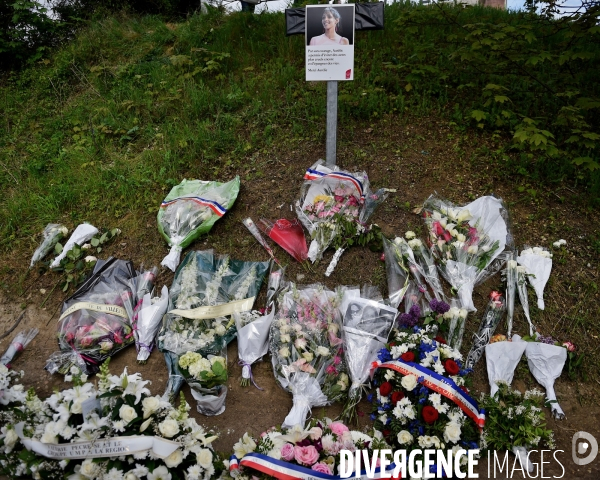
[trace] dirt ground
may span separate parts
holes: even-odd
[[[567,418],[559,422],[549,417],[548,424],[555,432],[558,462],[546,452],[543,478],[600,479],[600,458],[585,466],[577,466],[572,459],[572,438],[577,431],[586,431],[600,440],[600,393],[597,313],[600,303],[597,290],[600,246],[598,218],[587,210],[574,185],[563,183],[552,189],[529,183],[526,178],[510,178],[488,153],[497,147],[491,138],[463,134],[438,118],[419,120],[388,117],[366,128],[348,128],[339,132],[338,163],[344,170],[366,170],[374,187],[396,188],[373,218],[388,238],[411,230],[423,233],[420,217],[411,212],[435,191],[459,205],[491,192],[503,198],[509,207],[516,245],[547,245],[561,238],[567,239],[566,249],[555,255],[552,276],[545,292],[547,309],[541,313],[530,298],[533,319],[543,334],[574,343],[586,356],[585,366],[586,380],[571,381],[565,372],[556,382],[556,393]],[[240,222],[248,215],[254,219],[292,217],[290,206],[299,194],[303,173],[315,160],[325,155],[320,142],[301,143],[290,140],[285,149],[251,154],[246,171],[229,171],[230,177],[239,174],[243,185],[234,208],[216,224],[210,234],[194,243],[188,250],[214,249],[238,259],[263,261],[269,258]],[[14,333],[0,341],[0,350],[4,351],[15,332],[30,327],[40,328],[40,333],[12,366],[26,373],[23,382],[27,387],[35,387],[41,397],[49,395],[53,389],[66,387],[59,375],[50,375],[43,368],[49,355],[57,350],[55,329],[64,294],[55,287],[61,278],[53,272],[28,271],[29,260],[40,238],[30,239],[30,250],[22,248],[0,262],[0,335],[8,330],[25,309],[25,313]],[[240,387],[241,367],[237,365],[237,349],[235,340],[228,348],[229,388],[226,411],[218,417],[197,416],[200,423],[221,433],[214,446],[227,454],[245,431],[256,434],[281,423],[292,405],[292,397],[276,384],[269,358],[253,367],[255,380],[262,389]],[[287,272],[288,278],[302,284],[321,282],[329,286],[374,284],[387,294],[384,266],[377,253],[356,247],[345,253],[332,277],[323,276],[332,252],[309,274],[278,249],[278,257],[290,262]],[[122,229],[122,234],[105,249],[105,254],[133,260],[135,265],[158,265],[169,250],[157,231],[154,213],[136,219],[129,215],[99,227]],[[131,347],[111,359],[111,371],[118,374],[125,367],[151,381],[152,394],[162,394],[168,377],[162,353],[154,351],[147,365],[137,365],[135,349]],[[471,335],[477,329],[489,290],[500,287],[499,275],[476,288],[474,299],[478,312],[469,316],[462,354],[469,352]],[[537,385],[523,360],[516,372],[514,386],[523,390]],[[475,391],[489,392],[484,358],[477,365],[472,377]],[[480,478],[510,478],[488,470],[487,456],[480,459]],[[526,320],[517,305],[514,331],[526,335]],[[359,425],[369,426],[369,405],[363,401],[359,407]],[[337,416],[341,408],[340,404],[313,411],[313,415]],[[156,286],[171,285],[173,273],[162,269]],[[187,178],[202,178],[202,172],[191,170]],[[187,387],[183,387],[189,404],[195,405]],[[511,478],[526,478],[519,469]],[[264,302],[264,286],[256,306]],[[536,453],[531,459],[539,464],[541,457]],[[56,219],[72,228],[67,219]],[[497,332],[505,333],[501,324]]]

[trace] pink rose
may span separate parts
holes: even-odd
[[[294,446],[294,456],[296,461],[300,464],[308,466],[311,466],[317,462],[319,458],[319,454],[314,446],[310,445],[311,446],[304,447]]]
[[[316,463],[311,467],[314,471],[325,474],[332,475],[333,473],[328,465],[324,463]]]
[[[568,342],[564,342],[562,346],[566,348],[569,352],[573,352],[576,350],[576,346],[571,342],[567,341]]]
[[[295,450],[294,446],[288,443],[285,443],[281,449],[281,457],[283,460],[288,461],[288,462],[293,460],[295,456]]]
[[[342,423],[340,422],[332,422],[329,426],[330,430],[335,434],[339,436],[341,436],[344,432],[348,432],[349,428]]]

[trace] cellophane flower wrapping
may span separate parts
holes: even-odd
[[[353,417],[356,406],[361,399],[363,390],[367,387],[372,364],[377,358],[378,353],[385,345],[391,329],[398,314],[398,310],[377,300],[363,297],[359,289],[346,289],[340,307],[340,312],[344,315],[342,333],[345,359],[351,383],[348,393],[348,400],[341,415],[348,419]]]
[[[514,372],[525,351],[526,346],[526,342],[514,341],[500,341],[486,345],[485,350],[487,366],[488,379],[490,386],[490,396],[493,398],[498,390],[498,382],[503,382],[509,385],[512,383]]]
[[[308,257],[308,249],[304,232],[301,223],[296,219],[293,220],[281,219],[274,221],[262,218],[260,221],[260,228],[274,241],[288,253],[298,262],[304,262]]]
[[[228,255],[218,256],[211,250],[190,252],[181,263],[176,273],[170,292],[170,303],[169,310],[164,319],[162,328],[158,336],[160,351],[178,356],[191,352],[197,352],[206,357],[210,355],[220,355],[222,350],[236,336],[236,325],[230,314],[215,317],[210,311],[207,319],[205,315],[197,315],[210,307],[211,311],[227,308],[226,304],[242,302],[249,305],[244,311],[250,310],[269,266],[269,262],[248,262],[231,259]],[[170,375],[174,376],[173,386],[177,386],[176,378],[180,375],[176,368],[172,368],[175,362],[166,359],[170,370]],[[164,394],[171,398],[177,393],[169,389]]]
[[[424,291],[427,300],[431,300],[431,296],[427,290],[427,285],[430,287],[434,297],[438,300],[445,300],[445,296],[436,265],[435,260],[431,252],[416,235],[413,231],[409,231],[405,233],[405,238],[397,238],[393,241],[399,248],[405,257],[405,260],[408,265],[412,275],[422,291]]]
[[[342,289],[330,290],[319,284],[302,287],[291,284],[288,290],[280,295],[276,318],[271,324],[270,339],[270,350],[275,377],[279,384],[293,395],[293,407],[283,423],[283,427],[291,427],[297,424],[304,425],[309,411],[312,407],[326,405],[346,398],[349,382],[343,357],[343,341],[341,337],[342,320],[339,309],[343,293]]]
[[[382,236],[383,242],[386,274],[390,304],[396,308],[401,304],[409,287],[409,267],[398,244]]]
[[[480,197],[470,204],[460,207],[432,195],[424,204],[423,214],[428,231],[432,254],[436,258],[438,267],[443,277],[448,281],[459,296],[463,307],[470,311],[476,311],[472,298],[472,293],[475,286],[484,280],[502,265],[493,262],[503,251],[507,243],[513,241],[508,228],[508,213],[501,199],[490,196]]]
[[[256,437],[246,432],[233,447],[234,461],[230,463],[230,476],[239,479],[257,477],[260,472],[270,475],[272,471],[269,467],[275,464],[290,466],[298,478],[309,478],[315,476],[325,479],[340,478],[342,456],[338,453],[342,450],[354,451],[359,450],[367,451],[371,457],[375,450],[390,448],[376,429],[368,433],[352,430],[342,422],[324,418],[311,420],[306,428],[300,425],[278,429],[274,427]],[[354,472],[355,465],[346,465],[344,469],[352,472],[350,478],[360,476],[361,472]],[[252,462],[252,468],[249,464],[253,459],[261,459],[265,462]],[[389,474],[396,468],[389,466]]]
[[[136,292],[132,290],[133,281],[142,274],[135,270],[132,262],[110,258],[106,260],[97,262],[90,278],[70,297],[63,304],[57,329],[60,351],[52,355],[48,360],[45,368],[52,373],[58,372],[65,374],[73,364],[88,374],[96,373],[102,361],[135,342],[131,323],[137,301]]]
[[[511,339],[512,333],[515,301],[518,279],[519,276],[517,271],[518,265],[515,259],[515,252],[511,251],[507,253],[507,257],[506,268],[504,272],[506,284],[507,315],[507,337]]]
[[[302,187],[300,199],[296,203],[296,211],[298,218],[309,232],[312,239],[308,252],[308,257],[313,263],[317,260],[322,258],[323,253],[337,238],[339,245],[334,245],[337,249],[343,242],[343,236],[346,224],[353,225],[356,231],[361,211],[369,185],[368,177],[365,172],[351,173],[340,170],[337,166],[332,169],[327,167],[320,160],[308,169],[304,177],[305,181]]]
[[[547,249],[540,247],[535,247],[531,248],[526,248],[520,252],[517,262],[526,268],[528,274],[529,282],[536,292],[538,308],[542,310],[545,308],[543,294],[545,286],[550,276],[552,265],[552,255]]]
[[[178,185],[173,187],[162,203],[157,216],[158,229],[171,248],[170,252],[160,264],[175,271],[179,263],[181,251],[201,235],[208,232],[217,220],[221,218],[233,205],[239,192],[240,184],[239,176],[225,183],[213,181],[184,180]]]
[[[523,309],[524,314],[527,320],[529,325],[530,335],[533,336],[536,329],[534,325],[531,320],[529,308],[528,294],[527,289],[527,278],[531,275],[529,275],[525,266],[521,265],[520,266],[517,261],[516,274],[517,272],[517,284],[516,286],[520,302]]]
[[[134,316],[133,324],[136,343],[136,348],[138,352],[137,359],[139,363],[145,363],[148,359],[154,347],[156,335],[161,326],[163,317],[167,310],[169,302],[168,290],[167,286],[163,286],[160,297],[152,297],[151,293],[146,293],[143,297],[141,303],[138,307]]]
[[[376,390],[367,397],[372,404],[371,418],[374,422],[374,428],[382,433],[384,438],[391,446],[393,450],[406,448],[407,454],[416,449],[432,449],[451,450],[454,454],[460,449],[478,449],[479,430],[476,422],[465,414],[458,405],[445,396],[430,389],[414,374],[405,375],[391,368],[385,368],[385,363],[395,361],[402,365],[419,365],[453,382],[457,388],[468,394],[465,384],[465,376],[471,371],[463,368],[462,357],[459,351],[435,339],[438,330],[430,326],[424,327],[415,326],[411,329],[394,329],[385,348],[379,352],[380,367],[375,370],[373,380]]]
[[[447,338],[448,345],[455,349],[460,351],[462,344],[464,334],[466,319],[468,315],[468,311],[460,306],[460,302],[456,297],[450,300],[450,308],[444,315],[444,319],[449,322]]]
[[[67,252],[73,248],[76,244],[81,246],[94,237],[99,232],[97,228],[92,225],[87,223],[78,225],[64,246],[60,254],[54,259],[50,265],[50,268],[55,268],[59,266],[62,259],[66,256]]]
[[[29,343],[36,337],[39,331],[36,327],[31,329],[25,330],[18,333],[13,339],[5,352],[0,359],[0,364],[10,366],[10,364],[15,357],[26,348]]]
[[[268,353],[269,345],[269,335],[270,327],[274,317],[274,309],[271,312],[263,315],[256,311],[239,313],[234,314],[237,332],[237,339],[239,363],[242,367],[242,386],[248,386],[251,381],[254,383],[252,372],[252,364],[261,359],[264,355]]]
[[[41,243],[35,251],[31,259],[30,268],[31,268],[38,262],[51,252],[59,241],[67,235],[68,231],[67,227],[60,224],[48,224],[44,229],[42,233],[43,239]]]
[[[33,393],[29,393],[21,408],[20,422],[11,426],[20,436],[19,452],[13,452],[13,459],[0,468],[11,478],[22,476],[29,478],[87,478],[91,479],[136,478],[170,478],[175,476],[210,479],[217,475],[218,458],[211,444],[218,437],[202,427],[189,414],[190,407],[182,397],[178,408],[151,394],[147,387],[150,382],[142,379],[140,373],[128,374],[126,367],[121,375],[110,375],[107,365],[103,365],[95,383],[90,382],[75,366],[64,379],[73,386],[55,392],[43,402]],[[91,449],[96,457],[79,454],[87,448]],[[52,455],[43,456],[49,444],[54,448]],[[112,446],[102,453],[103,442],[111,442]],[[70,455],[73,442],[77,444],[76,456]],[[64,445],[62,454],[57,445]]]
[[[494,291],[490,293],[490,298],[479,327],[478,332],[474,335],[473,344],[467,357],[466,364],[467,368],[474,368],[475,364],[479,361],[486,347],[489,343],[498,325],[502,319],[506,311],[506,300],[500,292]]]

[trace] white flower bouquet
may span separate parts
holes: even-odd
[[[488,344],[485,348],[488,378],[490,386],[490,396],[493,398],[498,390],[498,382],[503,382],[509,386],[512,382],[515,370],[527,346],[527,342],[518,341],[518,336],[516,336],[515,341],[500,341]]]
[[[544,306],[543,292],[550,275],[552,267],[552,255],[547,249],[540,247],[533,247],[522,250],[517,260],[518,264],[525,267],[529,278],[529,282],[536,292],[537,298],[537,304],[539,309],[544,310]]]
[[[151,293],[145,293],[135,312],[133,319],[133,331],[135,336],[136,348],[138,352],[137,359],[138,363],[145,364],[153,349],[157,333],[160,328],[163,317],[167,310],[169,301],[167,286],[163,286],[160,297],[152,297]]]
[[[227,392],[226,382],[228,377],[227,372],[227,363],[224,355],[215,356],[210,355],[206,358],[200,354],[195,352],[189,352],[179,357],[178,363],[180,371],[191,389],[192,395],[197,402],[197,408],[198,412],[208,416],[218,415],[224,412],[225,408],[225,400]]]
[[[150,396],[146,381],[138,374],[129,375],[126,370],[119,376],[110,375],[106,362],[100,369],[97,385],[86,382],[87,378],[75,366],[65,380],[74,382],[73,387],[56,392],[43,402],[33,394],[29,394],[22,407],[25,420],[12,426],[20,438],[22,451],[0,469],[12,478],[23,476],[36,479],[45,478],[98,479],[129,478],[167,479],[175,475],[184,475],[188,480],[210,479],[215,473],[216,457],[211,445],[217,437],[208,432],[188,415],[189,407],[182,398],[178,409],[157,397]]]
[[[448,281],[459,296],[463,307],[470,311],[476,311],[472,299],[473,288],[501,267],[500,263],[494,261],[503,251],[507,243],[513,241],[509,234],[507,218],[508,214],[502,200],[491,196],[484,196],[463,207],[459,207],[432,195],[425,201],[423,209],[424,220],[429,231],[429,239],[432,253],[438,262],[438,267],[443,277]]]
[[[72,248],[76,245],[82,246],[99,232],[97,228],[92,225],[87,223],[84,223],[77,226],[57,257],[50,263],[50,268],[55,268],[59,266],[61,261]]]
[[[97,372],[101,363],[106,359],[135,341],[131,323],[135,307],[139,301],[133,287],[133,281],[142,274],[136,271],[131,262],[111,258],[104,262],[97,262],[91,277],[70,297],[63,304],[57,328],[60,351],[52,355],[48,360],[45,368],[50,372],[67,373],[72,365],[76,365],[88,374]]]
[[[388,239],[382,235],[383,242],[385,263],[389,297],[391,305],[396,308],[401,304],[411,284],[409,265],[401,248],[402,242],[397,243]]]
[[[324,405],[346,398],[349,383],[342,354],[343,348],[341,334],[342,323],[339,309],[343,290],[332,291],[319,284],[300,288],[292,284],[289,290],[279,297],[277,318],[271,323],[270,340],[270,350],[276,379],[281,386],[293,394],[293,407],[283,423],[284,428],[304,424],[311,407]]]
[[[449,324],[447,338],[448,345],[455,349],[460,351],[462,343],[465,327],[466,319],[468,315],[468,311],[465,309],[460,307],[460,300],[453,298],[450,303],[450,309],[444,313],[444,320],[448,320]]]
[[[42,242],[35,251],[31,259],[30,268],[32,268],[35,264],[41,260],[53,250],[55,246],[61,239],[67,235],[68,231],[67,227],[59,224],[48,224],[44,229],[42,233],[43,238]]]
[[[178,266],[182,249],[186,247],[202,234],[208,232],[217,220],[221,218],[233,205],[239,192],[240,184],[239,176],[226,183],[195,180],[184,180],[178,185],[173,187],[160,206],[157,218],[159,231],[171,247],[169,254],[164,258],[161,264],[175,271]]]

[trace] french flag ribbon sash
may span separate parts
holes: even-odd
[[[235,455],[230,456],[230,473],[234,476],[240,467],[244,467],[251,468],[281,480],[359,480],[378,479],[383,477],[379,467],[376,468],[373,476],[367,477],[366,471],[356,472],[343,479],[339,476],[318,472],[309,468],[289,463],[285,461],[276,459],[263,454],[255,453],[248,453],[239,461]],[[388,466],[384,472],[388,472],[388,475],[393,474],[395,467],[395,463]]]
[[[228,210],[225,208],[216,201],[200,197],[194,196],[184,196],[171,200],[162,202],[160,208],[164,209],[176,202],[181,201],[191,201],[203,206],[210,208],[217,216],[222,217]]]
[[[359,179],[352,175],[348,173],[337,171],[333,171],[326,172],[320,171],[316,169],[308,168],[304,176],[304,179],[310,181],[324,179],[341,180],[339,181],[349,182],[355,187],[359,194],[361,198],[364,197],[363,188],[363,183]]]
[[[373,362],[373,368],[385,368],[393,370],[403,375],[413,375],[417,377],[419,383],[428,388],[442,395],[452,401],[469,417],[475,422],[480,429],[484,428],[485,420],[485,414],[479,408],[475,400],[457,386],[453,380],[437,373],[423,366],[413,362],[395,361],[390,361],[383,363],[378,362]]]

